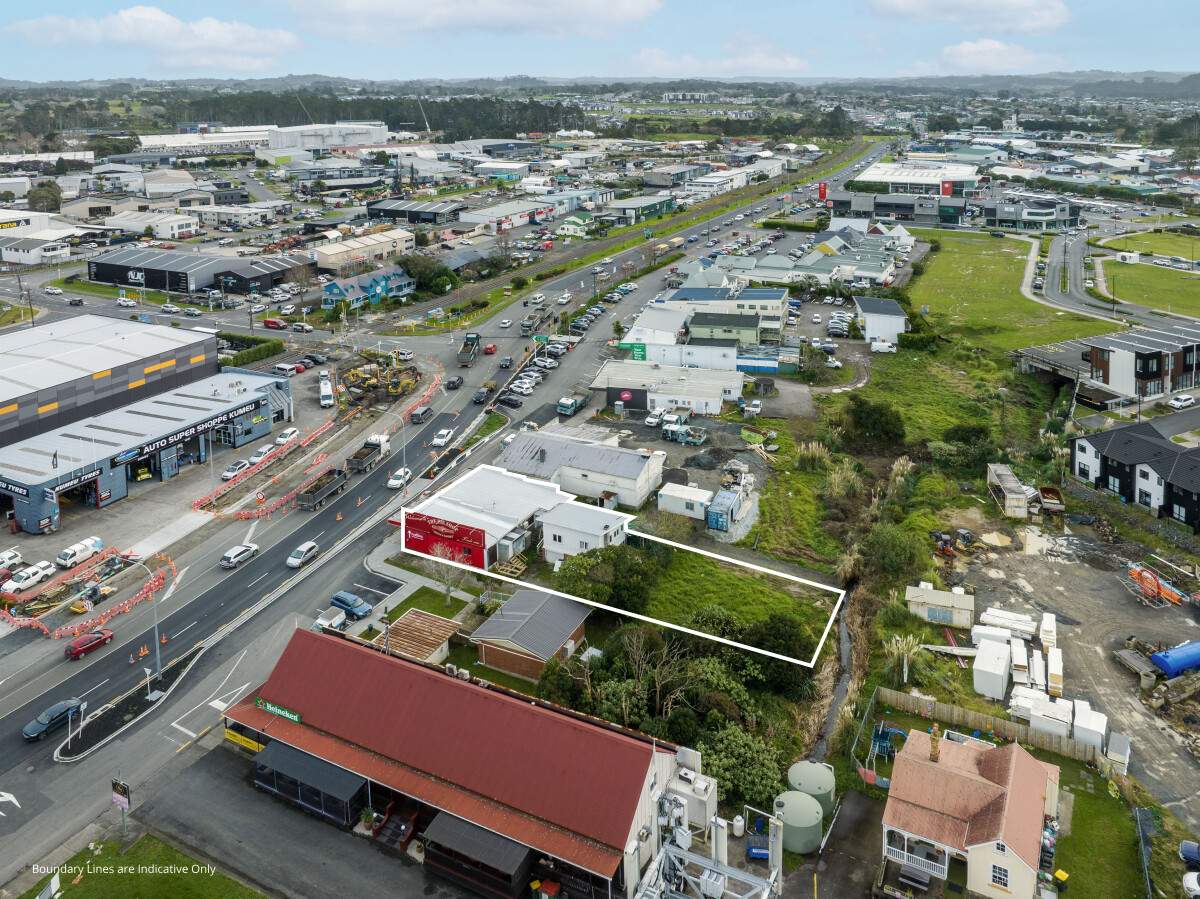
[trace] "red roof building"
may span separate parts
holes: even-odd
[[[557,865],[631,895],[639,872],[655,853],[657,806],[653,796],[670,782],[681,758],[691,768],[699,768],[699,755],[528,698],[453,676],[440,668],[392,656],[335,636],[297,629],[265,684],[225,712],[230,739],[249,748],[281,742],[305,755],[305,761],[334,767],[332,782],[349,772],[366,781],[368,802],[378,810],[389,800],[419,804],[424,822],[440,812],[529,848]],[[351,795],[353,784],[341,788]]]

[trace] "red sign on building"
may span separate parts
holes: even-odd
[[[454,561],[482,569],[487,567],[486,533],[481,529],[458,524],[447,520],[417,513],[408,513],[405,517],[404,540],[405,548],[430,556],[440,546],[451,552],[448,561]]]
[[[953,181],[943,180],[941,183],[941,196],[952,196],[953,192]]]
[[[825,201],[827,193],[827,182],[823,181],[818,183],[818,198]]]

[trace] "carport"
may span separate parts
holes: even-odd
[[[255,786],[296,804],[342,827],[351,827],[367,803],[367,782],[365,778],[275,739],[255,756],[254,779]]]
[[[494,893],[514,897],[522,893],[526,888],[537,854],[528,847],[458,817],[440,811],[421,836],[425,844],[425,865],[434,867],[442,875],[469,888],[488,894]]]

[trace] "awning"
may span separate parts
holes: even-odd
[[[274,386],[269,384],[266,388],[266,394],[272,415],[276,412],[283,410],[286,415],[287,405],[287,400],[284,393]]]
[[[511,876],[519,873],[533,849],[457,817],[442,812],[437,815],[422,835],[427,841],[472,859],[490,868]]]
[[[366,779],[362,777],[295,748],[278,740],[274,740],[258,753],[254,760],[256,765],[268,767],[305,785],[347,803],[366,785]]]

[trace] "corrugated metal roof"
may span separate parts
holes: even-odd
[[[856,296],[852,298],[859,311],[864,314],[888,315],[906,318],[906,314],[903,308],[894,299],[876,297]]]
[[[227,712],[226,716],[465,819],[608,877],[621,861],[655,747],[632,736],[520,698],[452,678],[439,671],[402,658],[390,657],[337,637],[297,629],[265,684]],[[300,725],[254,707],[256,696],[299,714]],[[363,689],[346,690],[345,684],[370,685]],[[659,743],[659,750],[674,752],[674,748]]]
[[[562,491],[555,485],[532,479],[489,465],[480,465],[445,487],[433,496],[411,508],[410,511],[482,529],[492,541],[502,537],[515,527],[529,520],[536,512],[550,509],[561,502],[573,500],[573,495]]]
[[[496,460],[495,465],[513,472],[544,480],[552,480],[560,468],[566,466],[620,478],[636,480],[651,459],[650,452],[610,446],[581,443],[537,432],[520,432]]]
[[[373,645],[383,647],[386,638],[389,652],[402,654],[424,662],[447,641],[460,627],[458,622],[415,608],[410,608],[388,628],[374,639]]]
[[[524,865],[527,857],[531,851],[528,847],[457,817],[444,813],[438,814],[425,830],[423,837],[430,842],[480,862],[490,868],[511,876],[519,872]]]
[[[533,590],[518,590],[470,636],[474,642],[499,640],[511,643],[543,660],[547,660],[556,654],[590,613],[590,607],[556,595]]]

